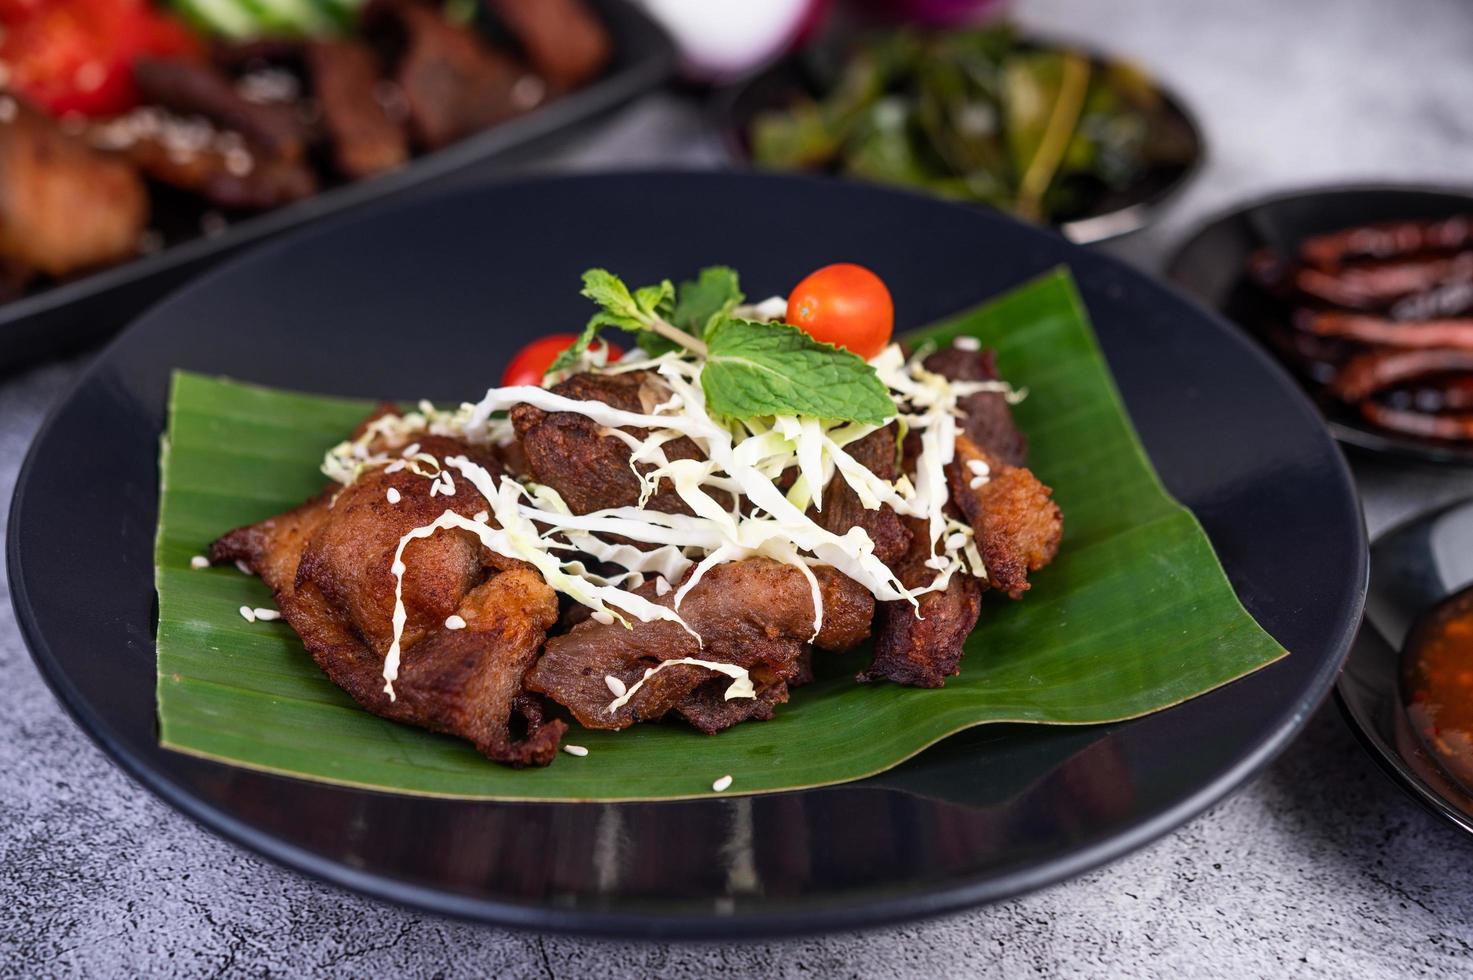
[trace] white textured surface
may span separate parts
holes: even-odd
[[[1165,840],[1102,871],[1024,899],[922,926],[794,943],[732,947],[605,944],[515,934],[418,915],[317,885],[253,858],[207,835],[129,782],[73,726],[32,669],[5,601],[0,610],[0,976],[291,975],[570,977],[838,976],[1081,975],[1197,977],[1467,975],[1473,967],[1473,842],[1424,814],[1378,773],[1332,707],[1322,711],[1299,741],[1254,785]],[[1152,265],[1163,246],[1209,212],[1260,191],[1342,178],[1465,180],[1472,159],[1473,9],[1456,0],[1293,2],[1289,0],[1039,0],[1022,5],[1028,22],[1135,55],[1171,80],[1199,110],[1212,141],[1213,163],[1160,227],[1122,249],[1135,260]],[[562,167],[718,160],[693,111],[665,96],[640,106],[559,157]],[[1473,476],[1357,462],[1372,530],[1444,498],[1473,492]],[[74,369],[67,364],[0,381],[0,500],[8,501],[19,458],[41,418]]]

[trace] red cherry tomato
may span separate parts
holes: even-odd
[[[548,335],[528,343],[511,359],[502,376],[502,386],[541,385],[544,377],[556,358],[577,340],[577,335],[562,333]],[[609,344],[608,363],[619,360],[623,352],[617,345]],[[602,341],[596,341],[589,347],[596,351],[605,345]]]
[[[821,268],[802,280],[789,294],[786,322],[803,330],[818,340],[842,347],[867,360],[877,355],[889,342],[893,329],[893,302],[887,287],[875,273],[859,265],[840,263]]]
[[[160,13],[141,0],[5,0],[0,17],[6,28],[0,47],[0,59],[9,69],[8,86],[53,115],[76,113],[89,116],[116,115],[135,107],[138,99],[132,76],[133,63],[140,57],[193,58],[201,54],[201,43],[181,22]]]

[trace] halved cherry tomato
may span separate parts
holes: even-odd
[[[821,268],[802,280],[789,294],[786,322],[803,330],[816,339],[842,347],[867,360],[879,354],[888,343],[892,334],[894,318],[892,298],[883,281],[867,268],[855,264],[839,263]]]
[[[502,376],[502,386],[526,385],[540,386],[548,370],[559,355],[577,340],[577,335],[562,333],[544,336],[527,344],[510,361]],[[618,361],[624,351],[616,345],[609,344],[607,363]],[[589,348],[596,351],[605,346],[603,341],[595,341]]]
[[[133,63],[140,57],[193,58],[201,54],[202,44],[181,21],[158,12],[145,0],[42,0],[25,4],[19,0],[5,0],[0,15],[6,25],[0,56],[8,71],[7,86],[54,115],[74,113],[90,116],[116,115],[134,107],[138,101],[132,74]]]

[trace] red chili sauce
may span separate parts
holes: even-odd
[[[1445,771],[1473,793],[1473,590],[1467,590],[1448,600],[1424,616],[1411,631],[1405,651],[1403,685],[1409,719],[1423,743]]]

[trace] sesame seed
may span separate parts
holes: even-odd
[[[465,619],[458,615],[453,614],[445,619],[444,626],[451,631],[463,629],[467,626]]]
[[[395,460],[386,466],[384,472],[387,474],[391,474],[396,473],[405,468],[407,464],[404,460]]]
[[[210,563],[209,559],[202,555],[195,555],[190,560],[190,568],[197,570],[203,569],[209,567]]]
[[[713,782],[712,786],[712,790],[716,792],[723,792],[729,788],[733,782],[733,776],[729,775],[724,775]]]
[[[397,504],[401,501],[402,497],[398,489],[391,487],[386,490],[386,499],[391,504]]]
[[[441,485],[437,482],[431,484],[429,495],[432,498],[436,497],[441,490]]]
[[[578,757],[586,757],[589,750],[585,747],[579,745],[567,744],[562,747],[565,753]]]
[[[985,475],[977,475],[969,483],[970,489],[978,489],[989,482],[989,477]]]
[[[404,449],[400,455],[406,459],[412,457],[420,451],[421,445],[419,442],[414,442]]]
[[[621,697],[625,695],[627,691],[626,684],[619,678],[612,675],[606,675],[605,680],[606,685],[610,691],[617,697]]]
[[[236,560],[234,563],[238,571],[243,574],[249,576],[253,576],[254,574],[253,570],[242,560]]]
[[[670,592],[672,587],[668,581],[664,576],[657,576],[655,583],[655,591],[657,595],[662,597]]]
[[[974,475],[985,476],[990,474],[990,467],[986,462],[978,459],[973,459],[968,461],[968,468]]]
[[[965,543],[965,536],[960,533],[954,533],[946,538],[945,543],[945,547],[949,550],[956,550],[962,547]]]
[[[978,338],[971,336],[959,336],[953,340],[953,346],[964,351],[979,351],[981,348],[981,343]]]
[[[478,523],[484,523],[488,522],[490,517],[489,512],[483,510],[475,513],[473,520]]]
[[[614,622],[614,618],[612,614],[603,610],[596,610],[591,613],[591,618],[600,623],[608,626]]]
[[[253,610],[254,616],[257,621],[268,622],[276,621],[281,619],[282,615],[278,610],[258,607]]]
[[[248,606],[241,606],[239,609],[239,614],[248,622],[253,624],[256,620],[256,616],[254,610]]]

